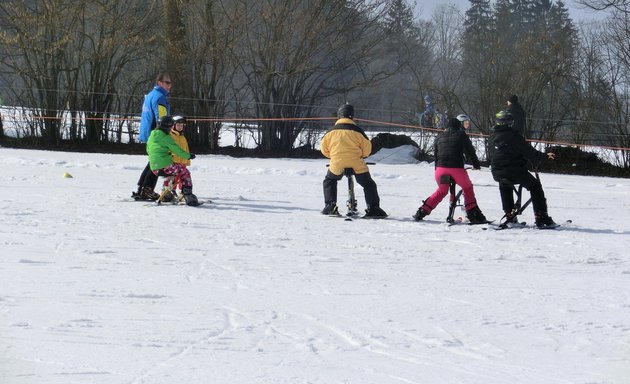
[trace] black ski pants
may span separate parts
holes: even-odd
[[[533,211],[536,213],[547,213],[547,204],[542,185],[539,180],[527,171],[523,171],[523,172],[511,175],[509,178],[502,178],[499,182],[499,188],[504,212],[510,212],[514,206],[514,195],[513,186],[519,184],[529,191],[531,195]]]
[[[158,180],[158,176],[153,173],[150,168],[150,164],[148,162],[140,177],[138,183],[138,193],[140,193],[144,187],[149,187],[154,190]]]
[[[380,200],[377,189],[377,186],[375,182],[371,177],[369,172],[358,174],[355,175],[356,182],[363,187],[365,200],[368,207],[379,206]],[[326,204],[331,203],[337,203],[337,184],[339,180],[343,178],[343,174],[337,175],[329,171],[328,171],[323,182],[323,187],[325,202]]]

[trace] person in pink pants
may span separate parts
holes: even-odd
[[[487,220],[478,206],[475,196],[473,185],[464,166],[464,154],[468,161],[472,163],[474,169],[480,169],[480,165],[471,141],[462,126],[462,122],[470,121],[466,115],[459,115],[458,118],[453,118],[448,121],[447,129],[438,135],[434,144],[435,178],[438,187],[432,195],[424,201],[413,216],[416,221],[420,221],[434,210],[449,192],[449,184],[451,179],[462,188],[464,197],[464,204],[470,224],[485,224]]]

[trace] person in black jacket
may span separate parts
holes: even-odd
[[[506,99],[507,107],[507,111],[512,115],[513,119],[513,123],[512,128],[518,132],[521,136],[526,137],[526,123],[525,112],[516,95],[511,95]]]
[[[460,121],[456,118],[448,120],[447,129],[438,135],[434,145],[435,171],[434,176],[438,186],[436,190],[430,197],[426,199],[413,217],[416,221],[420,221],[426,216],[430,214],[448,193],[451,177],[463,190],[465,208],[469,221],[473,224],[482,224],[488,222],[477,205],[473,185],[464,166],[464,153],[475,169],[480,169],[480,165],[470,138],[461,127]]]
[[[489,138],[489,144],[492,174],[495,181],[499,182],[499,187],[503,210],[506,215],[506,222],[517,222],[514,210],[513,184],[520,184],[529,191],[531,195],[536,225],[540,228],[555,226],[554,222],[547,212],[547,204],[541,182],[529,172],[527,163],[531,162],[536,167],[546,159],[555,160],[555,153],[545,153],[535,150],[512,126],[514,119],[508,110],[496,113],[496,124]]]

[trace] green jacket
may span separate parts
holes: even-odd
[[[159,129],[154,129],[150,135],[146,146],[149,159],[150,167],[152,171],[162,169],[170,166],[173,162],[171,154],[175,154],[181,158],[186,159],[190,159],[190,154],[179,147],[170,135],[165,133]]]

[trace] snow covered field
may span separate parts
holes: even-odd
[[[238,159],[220,156],[198,156],[191,168],[196,195],[215,201],[200,207],[164,206],[127,201],[147,158],[137,156],[48,152],[0,148],[0,366],[0,384],[130,383],[188,383],[251,384],[343,383],[364,384],[422,383],[623,384],[630,381],[630,179],[540,174],[555,221],[573,220],[560,230],[517,229],[501,231],[466,225],[444,226],[448,203],[444,201],[425,222],[416,223],[409,217],[435,188],[431,164],[386,164],[407,161],[400,153],[381,154],[379,164],[370,167],[390,219],[345,221],[320,215],[326,160]],[[481,208],[490,219],[501,217],[498,189],[488,169],[470,172]],[[520,218],[533,223],[530,209]],[[339,201],[345,201],[345,190],[341,182]],[[364,208],[362,190],[358,187],[360,207]],[[66,171],[74,178],[61,178]]]

